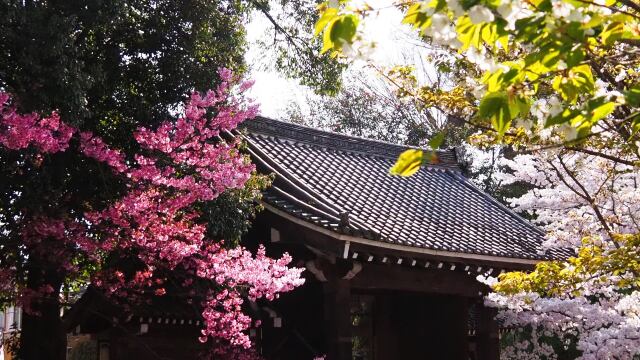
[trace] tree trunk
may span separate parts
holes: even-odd
[[[38,265],[30,268],[27,281],[28,288],[35,291],[45,284],[51,285],[55,291],[42,298],[34,299],[31,307],[33,311],[29,313],[23,310],[22,325],[20,336],[20,347],[18,353],[18,360],[66,360],[66,335],[60,315],[60,303],[59,299],[62,277],[52,271],[42,270]]]

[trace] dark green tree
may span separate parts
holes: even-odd
[[[37,1],[1,0],[0,5],[0,78],[0,86],[20,99],[22,111],[49,111],[57,109],[65,121],[96,131],[105,138],[115,142],[140,124],[150,124],[166,119],[190,91],[209,89],[217,82],[217,67],[224,66],[238,72],[244,71],[245,32],[244,28],[249,8],[240,1],[185,0],[181,1],[145,0],[131,1],[117,0],[113,1],[91,0]]]
[[[71,0],[0,0],[0,90],[12,93],[21,112],[37,111],[45,114],[57,110],[65,122],[99,135],[113,147],[131,154],[135,143],[131,135],[138,126],[152,126],[171,117],[179,110],[179,105],[191,91],[213,88],[218,81],[218,68],[224,66],[240,73],[244,72],[245,26],[252,5],[242,1],[230,0],[137,0],[133,1]],[[0,150],[0,262],[25,264],[26,279],[15,279],[33,289],[43,283],[58,284],[66,290],[76,285],[34,257],[26,259],[14,226],[26,212],[57,217],[60,210],[72,217],[86,210],[86,204],[104,204],[120,195],[123,190],[120,181],[107,175],[101,164],[92,163],[71,154],[42,159],[42,163],[26,168],[20,154]],[[19,359],[64,359],[65,332],[59,317],[60,302],[56,296],[37,303],[38,314],[24,314]],[[235,241],[247,227],[258,191],[265,183],[264,178],[250,181],[247,189],[224,194],[206,210],[211,232]],[[86,268],[87,280],[93,269]],[[0,305],[11,297],[3,299],[0,293]],[[83,259],[76,259],[81,267]]]
[[[319,94],[336,95],[342,86],[342,73],[348,67],[335,61],[327,54],[321,54],[322,42],[319,38],[313,36],[312,29],[318,18],[317,6],[322,2],[318,0],[249,0],[257,12],[256,16],[263,16],[265,21],[270,24],[270,31],[259,42],[258,46],[264,56],[260,64],[250,64],[267,67],[278,72],[287,77],[298,80],[301,84],[309,87]]]

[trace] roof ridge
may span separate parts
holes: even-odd
[[[258,116],[255,118],[244,122],[241,126],[252,132],[263,135],[272,136],[289,139],[352,153],[362,153],[370,155],[375,155],[394,159],[405,150],[410,149],[417,149],[427,151],[430,149],[419,147],[399,144],[357,136],[348,135],[330,131],[314,128],[309,126],[291,123],[262,116]],[[457,161],[457,157],[454,149],[447,150],[436,150],[440,163],[432,165],[455,169],[459,170],[459,165]]]

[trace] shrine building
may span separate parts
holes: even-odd
[[[262,320],[262,325],[251,333],[260,354],[267,360],[309,360],[325,354],[327,360],[498,360],[500,328],[494,319],[495,310],[483,306],[483,297],[491,290],[475,278],[480,274],[496,275],[504,271],[532,269],[538,261],[551,259],[558,255],[542,251],[543,232],[479,189],[464,176],[453,151],[438,151],[435,161],[422,167],[413,177],[390,176],[389,169],[407,147],[333,133],[265,118],[245,121],[240,130],[226,136],[242,136],[247,144],[246,150],[260,173],[274,175],[273,184],[263,194],[261,210],[242,244],[253,249],[264,243],[268,254],[276,257],[287,251],[293,258],[293,265],[305,267],[306,284],[270,302],[252,304],[253,316]],[[181,344],[175,359],[189,359],[189,346],[196,348],[200,318],[169,305],[145,310],[119,321],[147,347],[172,360],[171,344]],[[134,352],[137,360],[154,358],[106,323],[101,327],[76,308],[73,319],[67,323],[74,334],[90,334],[106,357],[98,360],[129,359]]]

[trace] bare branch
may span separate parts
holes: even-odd
[[[599,157],[613,161],[613,162],[631,166],[638,166],[637,162],[627,160],[611,155],[596,151],[572,146],[567,146],[566,149],[569,150],[583,153]]]

